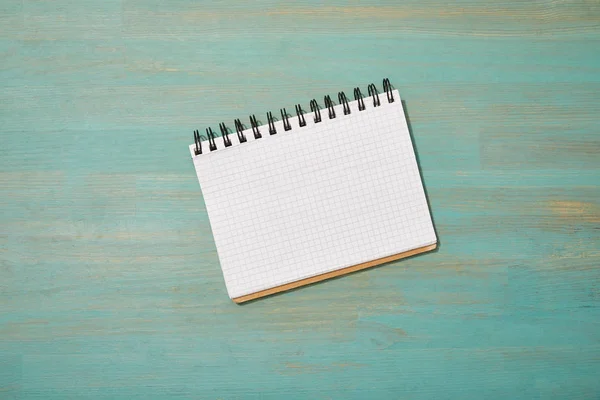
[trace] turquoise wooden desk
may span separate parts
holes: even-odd
[[[333,398],[365,399],[598,398],[600,390],[600,4],[596,1],[459,1],[453,6],[442,0],[331,2],[270,0],[217,2],[137,0],[73,1],[0,1],[1,262],[0,267],[0,398],[4,399]],[[441,245],[439,251],[242,306],[234,305],[226,295],[204,205],[187,149],[193,130],[276,109],[380,80],[388,76],[404,97]]]

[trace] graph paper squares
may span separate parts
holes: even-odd
[[[365,98],[366,110],[359,112],[357,101],[350,102],[351,115],[344,115],[342,105],[335,106],[336,118],[330,120],[326,109],[321,111],[322,122],[314,124],[312,112],[305,115],[307,125],[300,128],[297,117],[290,117],[292,130],[286,132],[281,121],[275,121],[277,135],[268,135],[268,126],[260,127],[262,138],[255,140],[251,129],[244,132],[248,142],[240,144],[236,135],[230,135],[233,145],[227,148],[217,139],[218,150],[195,156],[191,145],[192,156],[206,205],[229,296],[235,298],[303,279],[436,243],[436,238],[398,91],[393,91],[395,102],[389,103],[385,95],[380,96],[382,106],[376,107]],[[203,143],[203,149],[208,149],[208,143]]]

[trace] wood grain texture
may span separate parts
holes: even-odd
[[[597,398],[600,394],[600,90],[600,4],[597,0],[405,1],[251,1],[130,0],[84,1],[0,0],[0,208],[0,399],[323,398],[449,398]],[[206,213],[187,148],[192,130],[279,108],[379,81],[388,76],[403,95],[440,243],[439,251],[242,306],[232,304],[226,293]]]

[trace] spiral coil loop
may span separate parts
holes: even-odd
[[[256,140],[257,139],[262,138],[255,115],[251,115],[249,118],[250,120],[253,132],[253,134]]]
[[[324,97],[324,101],[325,105],[328,109],[328,111],[329,119],[333,119],[336,118],[336,114],[335,112],[334,105],[329,95],[327,95]]]
[[[292,129],[291,125],[289,121],[289,117],[285,108],[281,109],[280,110],[280,111],[282,118],[283,123],[285,132],[286,131],[288,131]]]
[[[217,150],[216,136],[211,127],[206,128],[206,137],[200,134],[198,129],[193,131],[194,138],[193,155],[199,155],[204,154],[203,149],[202,142],[208,142],[208,147],[210,152]],[[343,111],[344,115],[348,115],[352,113],[352,109],[357,106],[358,111],[365,111],[367,107],[365,100],[360,88],[356,87],[353,91],[356,106],[351,106],[346,95],[343,91],[338,92],[338,101]],[[234,145],[229,135],[232,132],[225,123],[220,123],[219,126],[224,148]],[[321,108],[316,99],[310,101],[310,111],[313,115],[313,120],[314,124],[323,122],[321,114]],[[240,119],[235,119],[234,122],[238,143],[245,143],[249,140],[244,133],[245,128]],[[373,107],[381,107],[381,102],[377,87],[373,84],[368,84],[368,96],[372,98],[373,103]],[[385,78],[383,81],[383,89],[385,92],[389,104],[395,102],[394,91],[389,79]],[[335,104],[328,94],[324,98],[324,103],[328,110],[328,114],[329,120],[337,118]],[[281,123],[285,132],[293,129],[289,118],[295,118],[288,114],[285,108],[280,109],[281,119]],[[255,115],[250,115],[249,118],[253,136],[255,140],[262,138],[258,121]],[[296,104],[295,109],[298,126],[303,127],[307,126],[307,121],[305,117],[305,113],[300,104]],[[273,135],[277,134],[276,119],[271,112],[267,112],[267,118],[269,134]]]
[[[222,137],[225,147],[228,147],[232,145],[232,143],[230,139],[229,138],[229,133],[228,129],[224,123],[220,123],[219,127],[221,132]]]
[[[339,103],[343,105],[343,109],[344,115],[347,115],[351,113],[350,107],[346,96],[344,92],[339,92],[338,95],[338,99]]]
[[[200,137],[199,132],[198,130],[194,130],[194,134],[195,150],[195,155],[197,155],[202,154],[201,135]]]
[[[242,143],[246,142],[247,140],[244,134],[243,133],[244,128],[239,118],[234,121],[236,129],[236,131],[238,136],[238,140]]]
[[[366,109],[364,101],[363,96],[359,87],[355,87],[357,88],[354,88],[354,98],[356,102],[357,100],[359,111],[362,111]]]
[[[368,87],[368,93],[373,99],[373,106],[376,107],[380,106],[381,105],[379,97],[379,93],[375,85],[374,84],[370,84]]]
[[[390,82],[388,78],[385,78],[383,81],[383,87],[388,99],[389,104],[390,103],[394,102],[394,99],[392,90],[393,90]]]
[[[320,110],[320,108],[316,100],[314,99],[310,101],[310,105],[311,111],[312,112],[315,114],[314,117],[314,122],[317,123],[321,122],[322,120]]]
[[[206,129],[206,131],[208,138],[209,144],[209,148],[211,152],[217,150],[217,146],[215,140],[215,135],[210,127]]]
[[[271,112],[268,112],[267,115],[268,123],[269,127],[269,131],[270,135],[278,134],[275,127],[274,120],[273,116]]]
[[[302,127],[306,126],[306,121],[304,117],[304,113],[302,109],[300,104],[296,104],[295,107],[296,113],[298,118],[299,126]]]

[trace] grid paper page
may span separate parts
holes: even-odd
[[[380,95],[381,106],[374,107],[371,97],[365,97],[366,110],[359,112],[357,101],[350,102],[351,115],[344,115],[342,105],[335,106],[336,118],[329,119],[327,107],[321,111],[322,122],[314,123],[312,113],[305,113],[307,125],[300,128],[297,117],[290,117],[291,131],[284,131],[281,120],[275,123],[278,134],[270,135],[267,126],[259,127],[262,138],[254,140],[251,129],[243,131],[248,142],[239,144],[237,134],[229,134],[233,146],[224,147],[221,138],[217,138],[218,151],[208,152],[208,142],[202,142],[203,154],[195,156],[191,145],[192,157],[202,190],[229,296],[235,298],[303,279],[432,244],[437,242],[398,91],[393,91],[395,102],[389,103],[385,94]]]

